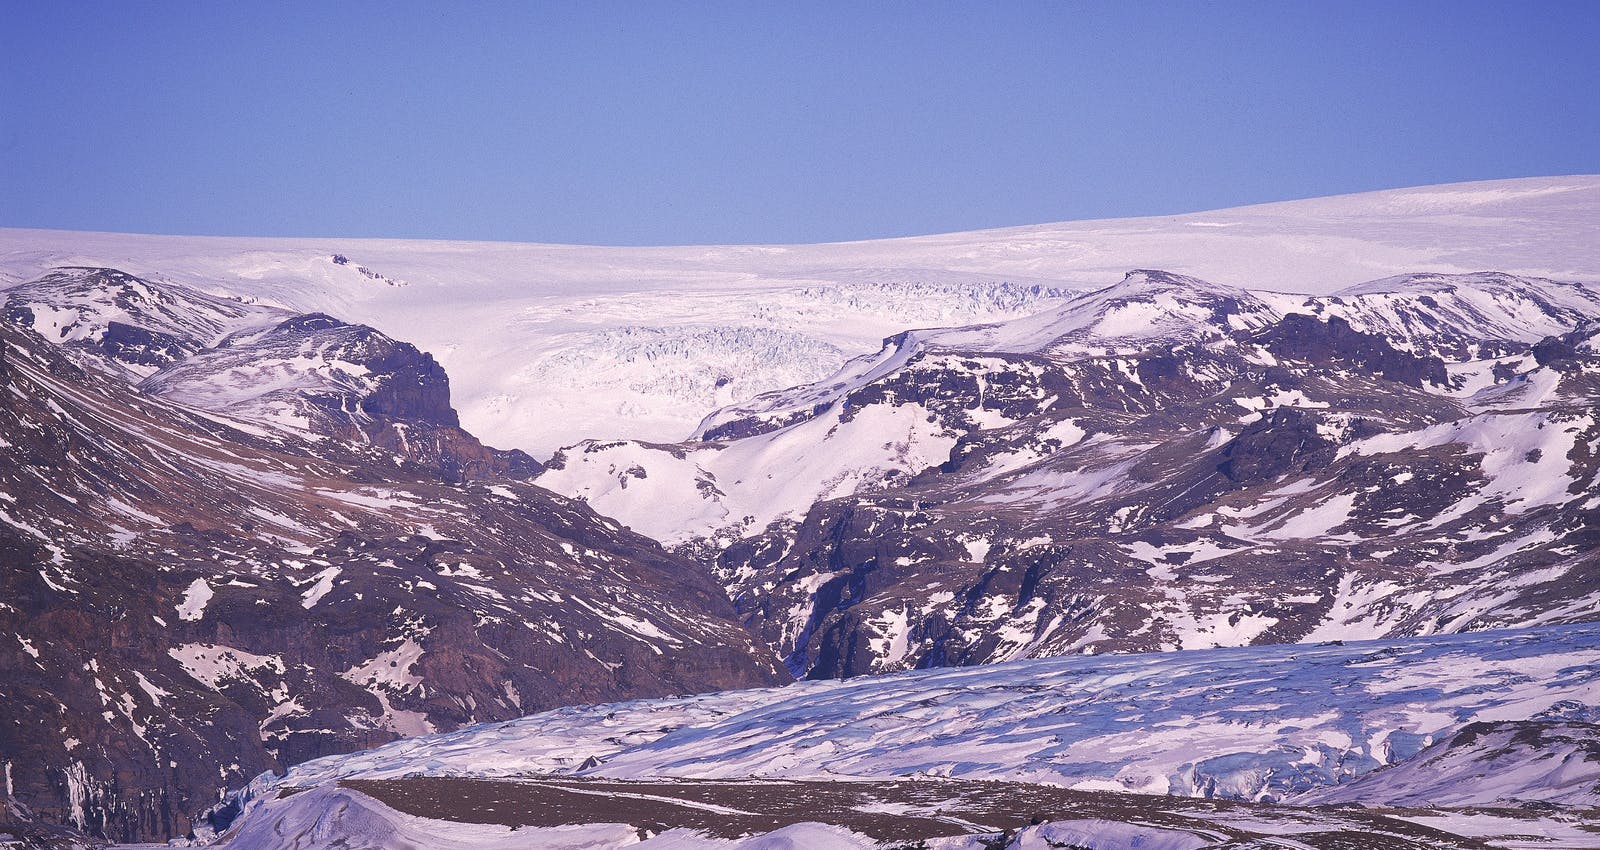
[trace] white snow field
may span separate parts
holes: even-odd
[[[1242,288],[1321,294],[1393,274],[1497,271],[1567,280],[1600,280],[1600,175],[1464,183],[1277,203],[1185,215],[1051,224],[965,233],[821,245],[618,247],[326,238],[294,239],[154,236],[0,229],[0,287],[36,278],[49,268],[66,265],[106,266],[227,296],[365,323],[434,354],[450,373],[464,427],[496,446],[522,448],[540,457],[587,436],[673,441],[688,437],[704,414],[755,395],[824,378],[852,356],[874,351],[882,338],[911,327],[949,326],[1018,317],[1049,308],[1068,291],[1106,286],[1132,268],[1160,268]]]

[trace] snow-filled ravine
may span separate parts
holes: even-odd
[[[283,788],[304,788],[352,778],[379,779],[412,776],[487,777],[561,774],[618,778],[747,778],[823,779],[909,777],[1011,780],[1077,788],[1268,801],[1289,800],[1405,759],[1472,722],[1538,720],[1595,723],[1600,713],[1600,623],[1381,641],[1244,647],[1138,655],[1062,657],[837,681],[816,681],[775,688],[566,708],[507,722],[399,741],[373,750],[307,762],[278,777],[266,773],[241,793],[243,801],[267,800]],[[1560,789],[1505,787],[1500,802],[1540,798]]]

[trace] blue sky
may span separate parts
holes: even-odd
[[[1463,180],[1600,171],[1600,2],[1352,2],[674,3],[70,3],[0,0],[0,226],[207,234],[419,237],[617,244],[803,242],[905,235],[1094,217],[1173,213],[1247,203]]]

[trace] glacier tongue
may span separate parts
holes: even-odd
[[[1542,716],[1556,720],[1600,699],[1600,625],[1586,624],[1393,641],[1222,649],[1143,655],[1057,658],[687,697],[568,708],[511,721],[401,741],[374,750],[307,762],[251,791],[257,798],[277,788],[312,786],[347,778],[379,779],[412,775],[489,777],[551,772],[620,778],[876,778],[913,775],[1036,782],[1083,788],[1267,801],[1337,785],[1391,763],[1403,761],[1468,724]],[[1568,792],[1564,787],[1528,787],[1527,800]]]

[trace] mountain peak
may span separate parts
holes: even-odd
[[[132,311],[148,306],[171,304],[176,301],[181,293],[169,292],[167,286],[141,278],[115,268],[87,266],[63,266],[54,268],[38,279],[8,291],[14,299],[18,293],[49,293],[60,299],[70,299],[77,303],[95,302]]]
[[[1127,272],[1121,281],[1109,288],[1127,288],[1156,291],[1226,291],[1232,293],[1243,293],[1244,290],[1161,269],[1134,269]]]
[[[1118,283],[1083,293],[1077,300],[1101,298],[1120,301],[1147,299],[1165,295],[1186,303],[1193,303],[1223,298],[1245,301],[1255,298],[1252,292],[1246,289],[1160,269],[1141,269],[1129,270]]]
[[[4,317],[13,324],[29,328],[53,341],[100,352],[104,366],[142,377],[210,345],[230,333],[282,319],[287,311],[245,303],[205,293],[182,285],[148,280],[115,268],[87,266],[55,267],[37,279],[3,291]]]
[[[1127,273],[1120,282],[1073,299],[1058,310],[1050,323],[1059,331],[1053,343],[1078,343],[1100,346],[1107,343],[1161,339],[1174,340],[1204,337],[1261,326],[1277,319],[1277,311],[1250,291],[1163,270],[1138,268]]]
[[[292,317],[278,324],[273,330],[283,332],[310,332],[335,329],[348,326],[347,323],[326,314],[318,312],[313,312]]]
[[[1396,275],[1347,287],[1336,292],[1332,297],[1384,294],[1427,294],[1453,292],[1463,290],[1529,290],[1556,287],[1571,288],[1579,285],[1538,278],[1524,277],[1497,270],[1486,270],[1475,272],[1453,274],[1424,272]]]
[[[122,286],[136,283],[147,286],[153,286],[151,282],[115,268],[96,266],[69,266],[54,267],[43,279],[69,281],[74,280],[93,283],[104,286]]]
[[[1419,273],[1394,276],[1342,289],[1333,295],[1307,302],[1319,317],[1340,316],[1362,331],[1383,334],[1407,347],[1428,346],[1442,353],[1492,342],[1528,344],[1570,332],[1588,318],[1600,313],[1600,293],[1583,284],[1515,275],[1499,271],[1484,271],[1461,274]]]

